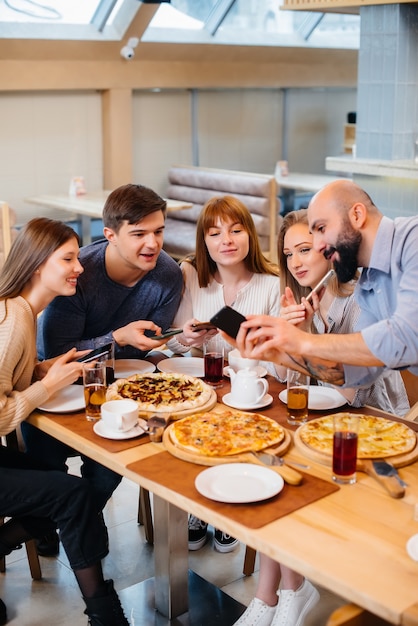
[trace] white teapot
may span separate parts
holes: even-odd
[[[259,378],[256,372],[247,368],[235,372],[231,367],[226,368],[231,380],[231,399],[235,404],[243,406],[250,406],[258,404],[267,393],[268,391],[268,382],[263,378]]]

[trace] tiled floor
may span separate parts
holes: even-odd
[[[12,553],[7,559],[6,574],[0,574],[1,587],[0,597],[7,603],[10,626],[86,626],[87,618],[83,614],[84,604],[62,547],[58,558],[41,558],[43,580],[32,582],[24,549]],[[153,548],[145,542],[143,528],[136,523],[138,495],[138,486],[124,479],[106,507],[105,516],[110,538],[110,553],[104,562],[105,576],[113,579],[117,590],[123,590],[153,576]],[[189,563],[192,570],[224,591],[242,604],[247,605],[253,596],[257,580],[257,572],[248,578],[242,574],[245,546],[241,545],[234,553],[222,554],[215,551],[210,540],[200,551],[190,553]],[[304,626],[325,626],[329,614],[342,603],[341,599],[320,588],[321,601],[305,621]],[[171,623],[155,615],[150,623],[139,623],[134,614],[132,626],[164,626]],[[129,594],[121,594],[126,615],[130,616]],[[214,618],[213,626],[230,626],[230,621]],[[78,470],[76,463],[72,470],[75,474]],[[191,622],[189,626],[201,626]],[[180,623],[173,619],[172,624]]]

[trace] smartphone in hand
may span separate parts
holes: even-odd
[[[331,277],[334,275],[335,271],[331,268],[312,290],[305,299],[309,302],[311,302],[313,294],[318,293],[321,289],[327,285]]]
[[[193,332],[195,332],[203,330],[211,330],[216,329],[216,326],[210,322],[199,322],[197,323],[191,324],[191,326],[193,330]]]
[[[243,315],[238,312],[231,307],[225,306],[209,320],[215,327],[219,328],[232,338],[236,338],[241,325],[246,319]]]
[[[113,343],[109,343],[101,346],[91,351],[87,354],[77,359],[77,362],[89,362],[99,358],[110,352]]]
[[[148,338],[150,338],[158,341],[172,337],[183,332],[183,331],[182,327],[178,329],[174,329],[167,331],[167,332],[160,335],[153,335]]]

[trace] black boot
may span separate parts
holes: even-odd
[[[0,598],[0,626],[2,626],[7,623],[7,611],[6,606],[2,600]]]
[[[89,626],[130,626],[123,612],[118,595],[114,589],[112,579],[105,582],[107,589],[105,596],[93,598],[83,598],[87,607],[84,613],[89,617]]]

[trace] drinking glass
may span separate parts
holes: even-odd
[[[86,419],[90,421],[96,421],[100,419],[101,415],[101,407],[106,399],[106,361],[92,361],[84,364],[83,369],[83,377]]]
[[[308,418],[308,410],[309,392],[310,376],[305,374],[288,368],[287,373],[287,422],[292,425],[300,425],[306,422]]]
[[[221,387],[223,383],[224,353],[224,344],[220,335],[216,335],[205,342],[203,346],[204,360],[204,378],[205,382],[214,387]]]
[[[348,413],[335,414],[333,420],[333,448],[332,467],[333,473],[332,477],[333,481],[342,484],[352,484],[356,482],[356,468],[358,440],[358,431],[359,419],[357,415]]]

